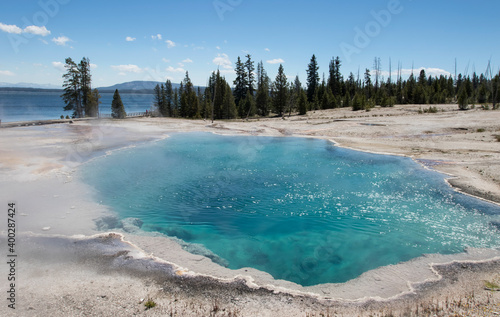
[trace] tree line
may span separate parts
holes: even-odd
[[[235,66],[236,77],[231,85],[218,70],[210,75],[206,88],[196,87],[192,84],[188,71],[179,88],[173,89],[171,80],[157,85],[154,90],[153,105],[160,116],[168,117],[228,119],[275,115],[280,116],[295,113],[302,115],[314,110],[350,107],[354,110],[368,110],[375,106],[389,107],[398,104],[434,104],[457,103],[462,110],[468,109],[470,104],[480,104],[497,109],[500,103],[500,73],[493,77],[491,71],[478,75],[474,72],[472,77],[459,74],[454,78],[450,76],[428,76],[423,69],[416,75],[412,73],[404,80],[400,65],[394,80],[390,70],[387,80],[382,75],[380,58],[375,58],[372,70],[366,68],[362,77],[351,72],[347,78],[342,75],[341,70],[342,62],[338,56],[331,59],[327,71],[320,80],[319,67],[316,56],[312,55],[306,70],[306,82],[304,86],[297,75],[292,81],[287,78],[283,65],[279,65],[276,77],[272,80],[267,74],[262,61],[256,66],[249,53],[243,60],[238,56]],[[73,110],[73,117],[96,117],[98,113],[100,95],[97,89],[91,90],[90,60],[84,57],[78,65],[70,58],[66,58],[66,72],[63,76],[65,110]],[[127,116],[116,90],[112,105],[112,117],[117,118]]]
[[[387,80],[382,77],[380,58],[375,58],[373,69],[365,69],[363,77],[355,76],[352,72],[345,79],[341,72],[341,61],[339,57],[335,57],[330,61],[326,79],[324,73],[321,81],[319,74],[319,65],[314,54],[307,66],[306,86],[303,86],[298,76],[292,81],[286,77],[283,65],[279,65],[278,72],[274,81],[269,78],[262,62],[258,63],[256,71],[250,55],[246,55],[245,61],[238,57],[235,66],[236,77],[231,87],[219,70],[212,73],[204,90],[194,88],[187,71],[185,78],[178,89],[172,89],[171,81],[157,85],[154,91],[154,105],[162,116],[172,117],[228,119],[275,115],[282,116],[286,114],[297,113],[301,116],[311,110],[330,109],[350,106],[354,110],[367,110],[375,106],[389,107],[395,104],[433,104],[458,103],[460,109],[466,110],[472,104],[491,104],[493,109],[497,109],[500,102],[500,73],[491,78],[474,73],[472,77],[459,74],[455,80],[452,76],[428,76],[423,68],[416,77],[413,73],[405,80],[399,65],[395,81],[390,71]]]
[[[98,117],[99,113],[100,95],[98,89],[91,90],[91,66],[89,58],[85,57],[77,64],[70,58],[65,58],[65,65],[66,73],[63,74],[63,88],[64,92],[61,96],[65,104],[64,111],[73,111],[72,118]],[[114,94],[111,107],[112,111],[111,118],[125,118],[126,114],[123,103],[117,89]]]

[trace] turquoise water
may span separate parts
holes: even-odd
[[[339,148],[324,140],[297,138],[278,138],[243,136],[221,136],[205,133],[175,134],[163,141],[117,152],[86,164],[81,171],[81,177],[96,188],[100,199],[123,217],[138,217],[144,221],[143,230],[156,231],[194,243],[200,243],[228,262],[230,268],[252,267],[270,273],[274,278],[289,280],[305,286],[331,282],[345,282],[371,269],[412,259],[427,253],[458,253],[469,247],[491,248],[500,246],[500,231],[492,224],[500,220],[500,207],[456,193],[445,184],[443,176],[425,169],[408,158],[370,154]]]

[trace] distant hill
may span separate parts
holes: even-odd
[[[96,88],[101,92],[113,92],[117,89],[122,93],[152,93],[157,84],[158,85],[165,84],[165,82],[149,81],[130,81],[132,82],[127,82],[107,87],[102,87]],[[172,83],[172,88],[175,89],[180,87],[180,84],[176,83]],[[193,88],[198,89],[198,85]],[[199,87],[203,89],[206,87]]]
[[[110,91],[114,91],[117,89],[120,91],[152,91],[157,84],[161,84],[160,82],[152,81],[130,81],[132,82],[127,82],[113,85],[108,87],[98,87],[97,89],[102,92]]]
[[[132,82],[127,82],[113,85],[108,87],[102,87],[96,88],[101,92],[108,92],[112,91],[113,93],[117,88],[121,92],[128,92],[147,93],[151,93],[157,85],[165,84],[163,82],[151,81],[130,81]],[[181,87],[180,84],[172,83],[173,89]]]
[[[164,82],[148,81],[131,81],[107,87],[98,87],[99,92],[113,92],[117,89],[122,93],[142,93],[147,94],[152,93],[156,85],[160,84],[164,84]],[[41,84],[19,83],[16,84],[0,82],[0,90],[5,91],[49,91],[62,90],[62,87],[48,84],[46,85]],[[180,84],[176,83],[172,83],[173,89],[180,87]],[[198,89],[198,86],[195,86],[195,89]],[[206,87],[200,87],[202,90]]]
[[[24,83],[12,83],[0,82],[0,87],[3,88],[7,87],[10,88],[24,88],[43,89],[62,89],[61,86],[54,85],[50,84],[44,84]]]
[[[62,93],[64,92],[63,89],[59,88],[60,89],[35,88],[17,87],[0,87],[0,91],[13,92],[55,92],[63,94]]]

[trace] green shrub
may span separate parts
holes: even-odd
[[[420,108],[418,112],[419,114],[428,113],[437,113],[438,111],[437,107],[430,106],[429,108],[425,109]]]
[[[157,305],[156,304],[152,299],[148,299],[144,304],[146,308],[146,310],[153,308]]]

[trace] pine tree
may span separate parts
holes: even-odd
[[[218,69],[216,74],[214,74],[213,89],[213,94],[216,94],[213,98],[214,110],[214,119],[229,119],[229,114],[228,116],[229,111],[225,111],[225,103],[227,83],[224,78],[220,75],[220,71]],[[229,93],[230,91],[232,96],[232,93],[229,87]],[[234,97],[233,102],[234,104]],[[228,104],[229,106],[229,101]]]
[[[262,60],[257,67],[257,87],[256,106],[259,115],[264,116],[268,116],[270,109],[270,99],[269,95],[270,85],[270,80],[264,68]]]
[[[313,55],[307,69],[307,95],[309,103],[314,101],[314,96],[316,95],[316,91],[319,85],[319,75],[318,73],[319,67],[317,63],[315,55],[313,53]]]
[[[232,93],[231,89],[228,83],[226,83],[226,88],[225,86],[224,92],[225,92],[223,101],[224,117],[227,119],[231,119],[236,117],[236,106],[233,94]]]
[[[428,98],[427,89],[428,81],[426,75],[425,70],[421,69],[418,80],[416,86],[414,87],[413,94],[413,102],[417,104],[426,104],[429,102]]]
[[[81,96],[82,100],[82,106],[84,111],[84,115],[88,117],[92,115],[90,115],[91,109],[90,111],[88,97],[92,92],[91,87],[90,61],[90,59],[84,57],[81,61],[78,66],[78,70],[80,73]]]
[[[256,105],[254,99],[250,93],[249,91],[248,91],[245,98],[239,103],[241,103],[240,110],[241,108],[240,117],[245,118],[251,117],[255,115],[256,113]]]
[[[455,90],[454,94],[458,95],[459,90],[460,91],[463,81],[463,79],[462,74],[459,74],[456,80],[455,85]]]
[[[247,90],[253,98],[254,95],[255,87],[254,88],[255,78],[254,72],[255,70],[254,63],[251,59],[251,55],[247,53],[246,58],[247,56],[247,60],[245,63],[245,68],[247,76],[246,80],[248,85]]]
[[[111,106],[112,112],[112,118],[118,119],[122,119],[126,117],[126,114],[123,103],[120,96],[118,89],[116,89],[114,94],[113,97]]]
[[[349,107],[351,104],[351,97],[355,95],[357,88],[357,84],[353,73],[351,72],[345,84],[346,89],[346,93],[344,97],[344,101],[342,105],[344,107]]]
[[[342,97],[343,78],[340,72],[340,68],[341,64],[340,58],[337,56],[336,58],[331,60],[329,67],[329,72],[328,85],[330,89],[334,96],[338,99]]]
[[[353,111],[364,110],[366,109],[366,94],[358,92],[357,92],[354,97],[353,99],[352,106]]]
[[[70,58],[66,58],[65,63],[66,73],[62,75],[64,80],[63,85],[64,92],[61,96],[66,104],[64,108],[65,111],[73,110],[73,117],[81,118],[85,116],[89,116],[92,111],[90,111],[88,98],[91,92],[90,60],[84,57],[78,65]]]
[[[350,107],[351,105],[351,96],[349,92],[350,91],[347,91],[342,102],[342,107]]]
[[[166,90],[164,84],[161,84],[160,87],[161,98],[161,102],[160,113],[162,117],[168,117],[169,114],[167,108],[167,101]]]
[[[463,85],[460,90],[458,96],[458,101],[459,109],[462,110],[468,110],[469,106],[469,96],[468,96],[466,87]]]
[[[299,97],[298,105],[299,115],[305,115],[307,112],[307,96],[303,89],[301,91]]]
[[[482,104],[486,103],[488,99],[488,95],[486,85],[485,83],[481,83],[479,87],[478,92],[477,99],[478,103]]]
[[[379,94],[378,92],[379,97],[379,101],[378,103],[381,107],[385,107],[389,106],[389,98],[387,94],[387,90],[384,85],[381,85],[380,89],[379,87]]]
[[[288,87],[287,80],[286,76],[284,72],[284,67],[280,64],[276,78],[273,84],[273,103],[274,111],[280,116],[282,116],[287,104]]]
[[[322,95],[321,103],[322,109],[330,109],[335,108],[337,103],[336,99],[331,90],[329,86],[327,86],[323,91],[323,97]]]
[[[165,92],[164,94],[165,98],[164,102],[166,102],[165,108],[166,112],[166,116],[173,116],[173,97],[174,99],[173,93],[172,84],[170,80],[167,80],[165,86]]]
[[[81,97],[81,78],[79,70],[77,64],[70,58],[66,58],[65,63],[65,67],[67,72],[63,75],[64,82],[63,84],[64,92],[61,96],[66,104],[63,111],[68,111],[73,110],[72,116],[79,118],[83,117],[83,113]]]
[[[194,118],[200,118],[199,104],[199,100],[193,85],[189,77],[188,71],[186,74],[183,84],[183,90],[181,96],[180,111],[181,117]]]
[[[248,90],[247,73],[245,69],[245,66],[241,61],[240,57],[238,56],[235,69],[236,75],[234,82],[233,82],[235,86],[234,91],[234,96],[236,104],[239,105],[240,101],[246,97],[246,94]]]
[[[372,84],[370,70],[368,69],[365,70],[364,79],[364,87],[366,98],[366,99],[370,99],[372,97],[373,93],[373,86]]]
[[[172,108],[172,117],[179,117],[180,115],[180,110],[179,90],[180,89],[176,88],[175,87],[173,95]]]
[[[98,89],[94,89],[93,91],[88,93],[87,100],[87,105],[86,116],[91,117],[98,117],[99,113],[99,104],[101,104],[100,97],[101,99]]]
[[[300,97],[300,95],[302,91],[302,85],[298,76],[299,75],[297,75],[294,81],[290,82],[289,95],[289,99],[288,106],[289,116],[291,116],[291,113],[297,109]]]
[[[497,109],[498,108],[498,104],[500,101],[500,74],[497,74],[491,81],[491,85],[492,87],[490,97],[492,104],[493,109]]]
[[[160,86],[160,84],[157,84],[154,89],[153,92],[153,105],[162,116],[162,112],[161,110],[163,106],[162,104],[163,102],[162,93],[162,89]]]

